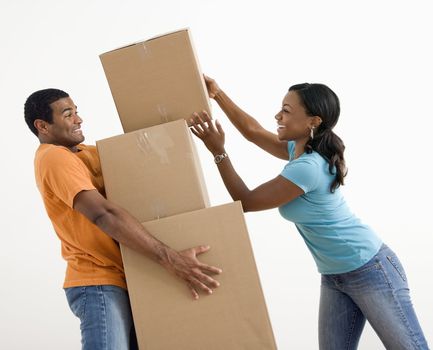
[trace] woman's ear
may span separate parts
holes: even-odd
[[[317,128],[321,125],[322,121],[322,118],[318,116],[313,116],[311,119],[311,127]]]

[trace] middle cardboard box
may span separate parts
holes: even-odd
[[[177,120],[101,140],[96,142],[101,163],[105,186],[107,199],[121,206],[141,222],[143,222],[209,207],[209,198],[195,145],[190,131],[185,120]]]

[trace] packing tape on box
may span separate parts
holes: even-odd
[[[160,118],[162,124],[170,121],[168,115],[167,111],[166,106],[161,104],[157,104],[157,110],[159,114]]]
[[[150,53],[150,49],[144,44],[146,43],[137,43],[139,44],[135,44],[136,50],[138,54],[139,55],[141,60],[146,60],[147,56],[149,56],[151,52]]]
[[[156,199],[155,199],[153,203],[151,205],[151,209],[152,215],[154,219],[159,219],[167,216],[167,212],[165,207],[164,204]]]
[[[172,148],[176,145],[163,126],[159,126],[150,131],[146,131],[144,130],[136,132],[136,139],[137,145],[141,152],[145,155],[145,159],[152,156],[156,155],[159,160],[161,164],[169,164],[170,162],[168,151],[169,148]]]

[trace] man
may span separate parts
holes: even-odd
[[[136,342],[125,278],[118,242],[130,247],[159,263],[171,273],[181,278],[186,283],[196,300],[200,290],[209,294],[220,284],[209,275],[221,273],[220,269],[200,263],[196,256],[207,251],[210,247],[200,246],[177,252],[156,239],[133,217],[123,209],[106,199],[100,164],[95,146],[88,146],[81,144],[85,139],[81,130],[82,120],[77,112],[77,107],[66,92],[56,89],[44,89],[36,92],[29,96],[25,104],[25,120],[30,129],[38,138],[41,143],[35,154],[35,172],[36,182],[42,196],[48,215],[61,242],[63,258],[68,262],[64,284],[67,299],[73,313],[80,319],[83,349],[114,349],[119,350],[128,349],[129,345]]]

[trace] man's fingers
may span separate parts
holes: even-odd
[[[216,267],[200,263],[199,268],[202,270],[207,271],[213,274],[219,274],[223,271],[221,269]],[[193,248],[192,248],[196,256],[197,256],[206,252],[210,250],[210,246],[206,245],[200,245],[202,246],[197,246]]]
[[[210,250],[210,246],[206,245],[199,245],[201,246],[197,246],[192,248],[194,251],[196,256],[204,253]]]
[[[220,284],[219,282],[208,275],[200,271],[196,274],[196,278],[202,283],[209,287],[216,288],[220,286]]]
[[[194,299],[198,299],[198,292],[204,292],[208,294],[212,294],[212,289],[219,287],[220,283],[209,275],[218,274],[222,272],[219,268],[201,263],[197,258],[197,256],[206,252],[210,249],[210,245],[201,245],[186,249],[178,253],[184,258],[180,259],[177,269],[174,272],[187,283]]]
[[[204,283],[197,278],[194,278],[190,280],[190,284],[192,284],[195,291],[200,290],[208,294],[212,294],[212,289],[210,288]]]
[[[209,287],[214,288],[216,288],[220,286],[220,283],[216,280],[208,275],[201,272],[198,279],[204,284]]]
[[[188,286],[194,299],[196,300],[199,299],[199,295],[195,288],[194,287],[192,283],[188,283]]]
[[[201,264],[200,267],[201,270],[213,274],[220,274],[222,273],[222,269],[217,267],[204,264]]]

